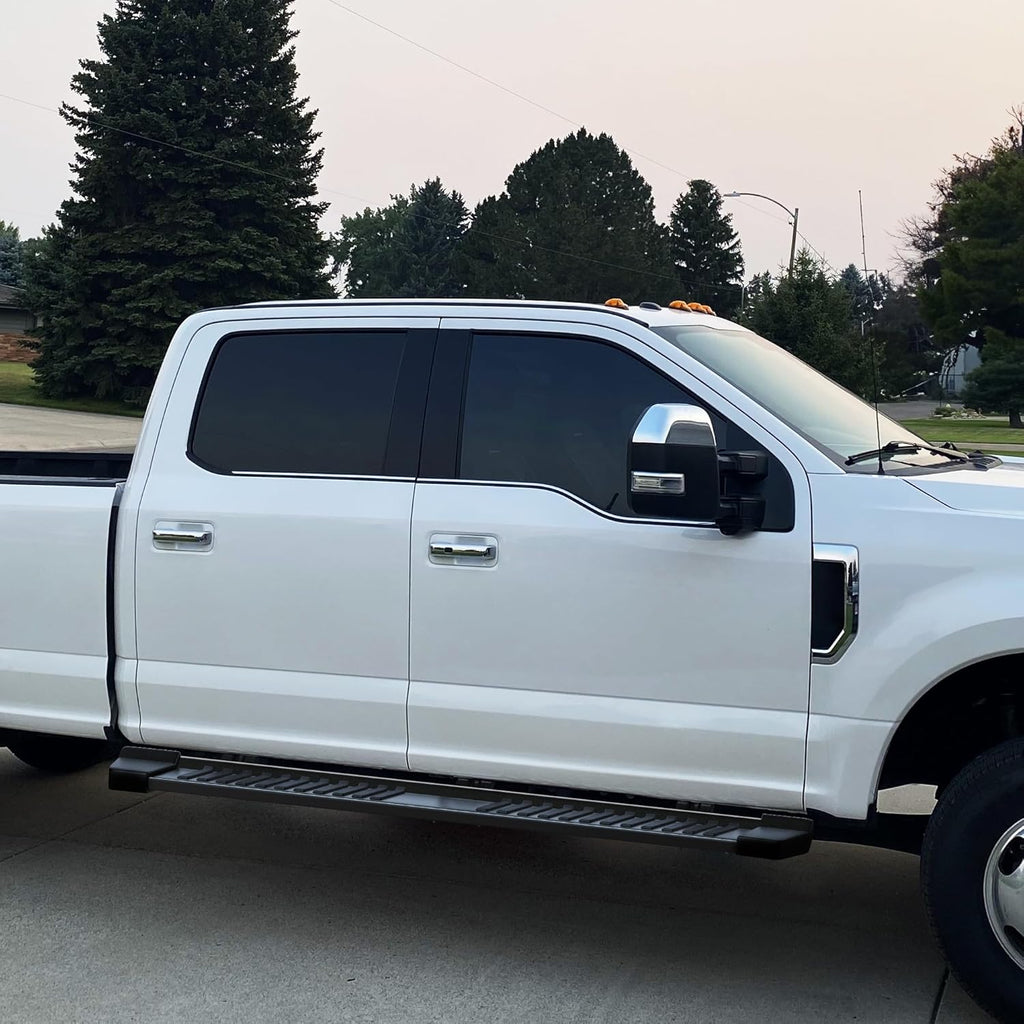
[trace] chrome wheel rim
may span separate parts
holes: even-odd
[[[1008,829],[997,842],[990,855],[985,869],[984,892],[985,907],[990,926],[1002,947],[1018,967],[1024,970],[1024,818]]]

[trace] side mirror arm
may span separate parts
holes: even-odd
[[[722,486],[721,506],[722,512],[716,523],[723,534],[731,535],[758,530],[763,524],[765,513],[765,499],[759,495],[737,494],[731,493],[736,485],[740,488],[763,480],[767,475],[769,467],[769,456],[764,452],[727,451],[719,453],[719,468]]]

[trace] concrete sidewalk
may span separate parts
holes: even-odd
[[[770,863],[660,847],[443,825],[214,798],[110,793],[103,768],[64,778],[40,776],[0,751],[0,1000],[4,1018],[24,1024],[64,1021],[161,1024],[237,1022],[506,1024],[748,1021],[979,1024],[985,1019],[946,976],[927,928],[917,887],[917,859],[904,855],[824,843],[794,861]]]
[[[134,449],[142,423],[141,418],[116,416],[4,404],[0,404],[0,450],[17,451],[53,451],[83,449],[95,450],[109,448],[113,450]]]

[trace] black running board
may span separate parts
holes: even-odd
[[[126,746],[109,768],[110,789],[135,792],[164,791],[234,797],[364,812],[384,812],[426,819],[530,829],[556,830],[568,835],[617,838],[654,843],[712,848],[747,856],[780,859],[806,853],[813,837],[810,819],[767,814],[759,818],[675,808],[503,790],[409,778],[366,775],[185,756],[174,750]]]

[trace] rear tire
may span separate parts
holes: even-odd
[[[114,756],[116,752],[115,745],[105,741],[80,738],[26,733],[9,740],[7,745],[13,755],[24,763],[40,771],[57,774],[70,773],[90,767]]]
[[[921,864],[922,887],[930,920],[954,975],[975,1001],[1000,1021],[1017,1024],[1024,1019],[1024,740],[1013,740],[990,750],[966,766],[944,790],[925,833]]]

